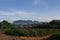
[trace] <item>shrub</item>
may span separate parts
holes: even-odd
[[[51,29],[18,29],[20,30],[16,29],[12,29],[8,30],[4,32],[6,35],[10,35],[19,36],[43,36],[51,34],[56,34],[60,33],[60,30],[57,30],[53,29],[55,30]]]
[[[55,34],[53,35],[49,38],[46,40],[60,40],[60,34]]]
[[[5,34],[9,35],[13,35],[18,36],[20,35],[20,31],[16,29],[11,29],[13,30],[9,30],[5,31]]]

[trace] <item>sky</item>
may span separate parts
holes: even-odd
[[[33,20],[42,21],[46,21],[57,20],[55,19],[59,20],[60,18],[60,0],[0,0],[0,21],[5,20],[10,21],[8,22],[12,22],[16,20]]]

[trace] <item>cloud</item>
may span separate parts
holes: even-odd
[[[40,4],[40,0],[34,0],[34,2],[33,2],[35,5]]]
[[[0,21],[3,20],[7,20],[11,22],[15,20],[31,20],[44,21],[50,21],[54,19],[59,19],[60,18],[60,14],[59,16],[60,12],[57,10],[58,11],[54,10],[56,11],[50,11],[47,13],[44,14],[44,16],[42,12],[41,14],[39,13],[31,12],[23,10],[13,9],[8,9],[5,11],[0,11]]]
[[[9,9],[5,11],[0,11],[0,20],[7,20],[11,22],[15,20],[31,20],[44,21],[48,21],[46,18],[39,15],[37,13],[25,11],[14,9]]]
[[[16,20],[38,20],[38,17],[35,13],[31,12],[24,11],[13,9],[9,9],[5,11],[0,11],[0,16],[1,18],[0,19],[3,20],[13,21]]]
[[[33,0],[33,4],[40,7],[47,8],[48,8],[47,2],[44,0]]]

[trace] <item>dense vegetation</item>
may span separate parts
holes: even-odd
[[[60,30],[58,29],[30,29],[32,30],[24,29],[18,29],[20,30],[16,29],[11,29],[13,30],[9,30],[5,31],[5,34],[9,35],[20,36],[44,36],[52,34],[60,34]]]
[[[58,28],[60,28],[60,25],[59,22],[55,21],[54,20],[48,23],[43,23],[43,24],[37,24],[37,26],[34,26],[30,28],[27,28],[27,29],[26,28],[19,28],[18,26],[16,27],[12,25],[12,24],[4,20],[4,21],[3,21],[0,23],[0,32],[3,32],[4,34],[6,34],[6,35],[14,35],[14,36],[44,36],[44,35],[48,35],[48,34],[60,34],[60,29],[58,29]],[[34,28],[32,29],[32,28]],[[52,28],[54,28],[52,29]],[[44,28],[44,29],[43,29]],[[56,29],[57,28],[57,29]]]
[[[40,28],[44,29],[42,28],[47,29],[60,29],[60,20],[53,20],[49,22],[45,22],[41,24],[37,24],[37,26],[33,26],[32,28]]]
[[[48,40],[60,40],[60,34],[55,34],[50,37],[51,38],[45,39]]]

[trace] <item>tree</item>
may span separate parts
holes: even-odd
[[[13,28],[13,25],[7,21],[5,20],[3,20],[2,23],[2,28],[4,29],[8,29]]]
[[[60,20],[53,20],[48,23],[53,27],[51,28],[60,28]]]
[[[49,24],[54,25],[60,25],[60,20],[53,20],[49,22]]]
[[[0,29],[2,27],[2,23],[0,23]]]

